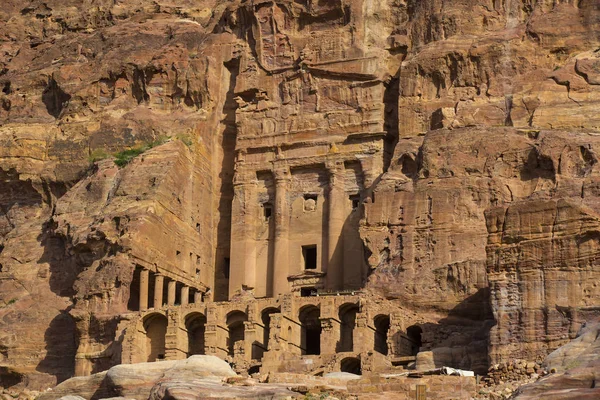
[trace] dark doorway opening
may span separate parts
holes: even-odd
[[[338,343],[337,350],[339,352],[349,352],[353,351],[353,338],[356,319],[356,314],[358,313],[359,309],[358,305],[354,304],[347,304],[340,307],[339,314],[339,319],[341,323],[340,330],[340,339]]]
[[[303,355],[320,355],[320,340],[321,332],[320,311],[318,307],[314,306],[308,306],[301,310],[299,317],[302,326],[301,347]]]
[[[194,355],[201,355],[205,354],[205,344],[204,340],[205,330],[206,318],[203,314],[199,313],[192,313],[186,317],[186,326],[188,333],[188,357]]]
[[[146,334],[146,353],[148,362],[152,362],[166,358],[165,357],[165,339],[168,322],[167,317],[161,314],[151,314],[144,319],[144,327]]]
[[[362,375],[361,364],[360,360],[357,358],[353,357],[349,357],[344,359],[341,361],[341,371],[358,375]]]
[[[387,355],[389,350],[387,340],[388,333],[390,326],[390,320],[389,316],[385,315],[380,315],[374,318],[375,332],[375,337],[374,350],[382,354]]]
[[[247,321],[247,316],[244,312],[240,311],[232,311],[227,317],[227,324],[229,332],[228,343],[228,352],[230,356],[234,356],[235,352],[236,342],[243,342],[245,338],[245,326],[244,322]]]
[[[270,329],[271,319],[271,315],[280,313],[280,310],[276,308],[269,308],[262,311],[261,315],[261,319],[263,324],[263,336],[262,347],[259,352],[258,350],[256,355],[253,354],[253,359],[261,359],[263,356],[265,351],[268,351],[269,347]]]
[[[407,328],[407,335],[411,343],[411,355],[416,355],[419,351],[422,344],[422,338],[421,340],[422,331],[421,327],[417,326],[418,325],[414,325]]]

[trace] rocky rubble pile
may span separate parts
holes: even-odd
[[[40,393],[36,391],[31,391],[27,389],[20,391],[14,390],[9,388],[7,389],[0,388],[0,400],[33,400],[37,398]]]
[[[518,359],[507,362],[496,364],[490,367],[487,375],[482,381],[483,387],[479,392],[477,399],[488,399],[495,400],[508,399],[523,385],[536,382],[542,376],[548,375],[548,371],[542,367],[542,360],[530,361]]]
[[[532,377],[524,377],[520,380],[503,382],[497,384],[487,385],[479,390],[476,400],[503,400],[512,398],[517,391],[521,386],[536,382],[539,378],[534,373]]]
[[[490,367],[488,375],[484,380],[486,386],[501,385],[505,383],[513,381],[536,380],[540,377],[546,375],[548,372],[542,368],[542,363],[539,359],[537,362],[518,359],[514,360],[494,365]]]

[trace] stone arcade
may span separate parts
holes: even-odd
[[[364,371],[379,372],[390,369],[394,365],[405,365],[414,360],[421,343],[421,330],[418,326],[405,327],[403,316],[398,313],[390,314],[392,303],[363,298],[360,294],[340,294],[304,297],[291,294],[281,295],[276,298],[252,299],[239,299],[229,302],[211,302],[160,307],[142,312],[138,318],[132,318],[126,328],[123,349],[123,363],[182,359],[195,354],[208,354],[218,356],[233,363],[239,372],[291,372],[317,374],[325,372],[342,371],[360,374]]]

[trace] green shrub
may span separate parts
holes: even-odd
[[[178,134],[174,137],[184,143],[187,147],[191,147],[193,143],[191,136],[188,134]]]
[[[169,138],[165,136],[161,136],[155,140],[112,154],[107,153],[104,149],[96,149],[92,151],[88,157],[89,161],[93,163],[110,157],[114,157],[114,163],[121,168],[130,163],[134,158],[147,151],[166,142]],[[192,145],[192,141],[189,135],[184,135],[182,134],[175,137],[180,140],[189,147]]]
[[[109,156],[112,156],[103,149],[94,149],[90,154],[87,159],[92,163],[111,157]]]
[[[114,162],[117,166],[121,168],[125,166],[134,158],[148,150],[149,149],[144,146],[141,147],[133,148],[122,151],[114,154]]]
[[[127,165],[133,159],[148,150],[159,145],[163,144],[167,141],[168,137],[160,137],[155,140],[151,142],[146,143],[139,146],[124,150],[120,152],[113,154],[114,158],[114,162],[117,166],[121,168]]]
[[[0,308],[8,307],[8,306],[13,304],[17,302],[18,299],[17,298],[13,298],[11,299],[2,306],[0,306]]]

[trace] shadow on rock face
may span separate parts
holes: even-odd
[[[73,376],[75,368],[75,356],[77,348],[76,337],[76,327],[74,321],[68,309],[60,312],[51,322],[46,330],[44,337],[46,345],[45,347],[46,355],[36,368],[37,371],[56,376],[57,384]]]
[[[7,388],[18,385],[22,382],[24,378],[22,374],[16,372],[6,367],[0,367],[0,387]]]
[[[52,78],[50,78],[47,86],[42,95],[42,102],[44,103],[49,114],[58,119],[60,116],[63,109],[71,98],[72,96],[63,91],[56,81]]]
[[[488,347],[491,328],[496,324],[491,309],[489,299],[490,292],[489,288],[482,288],[452,309],[446,318],[441,319],[437,324],[429,323],[420,325],[422,332],[423,349],[417,356],[417,369],[437,368],[445,366],[473,371],[478,374],[482,375],[486,374],[489,367],[488,352]]]
[[[68,238],[62,234],[54,232],[58,225],[52,219],[44,225],[42,234],[38,238],[41,244],[44,248],[44,252],[38,261],[41,264],[47,263],[49,266],[50,277],[49,278],[50,289],[59,296],[67,297],[71,297],[75,295],[75,290],[74,285],[80,273],[88,268],[97,260],[103,259],[108,255],[112,255],[116,254],[118,250],[118,246],[111,243],[103,238],[101,234],[96,237],[88,237],[86,241],[73,245]]]

